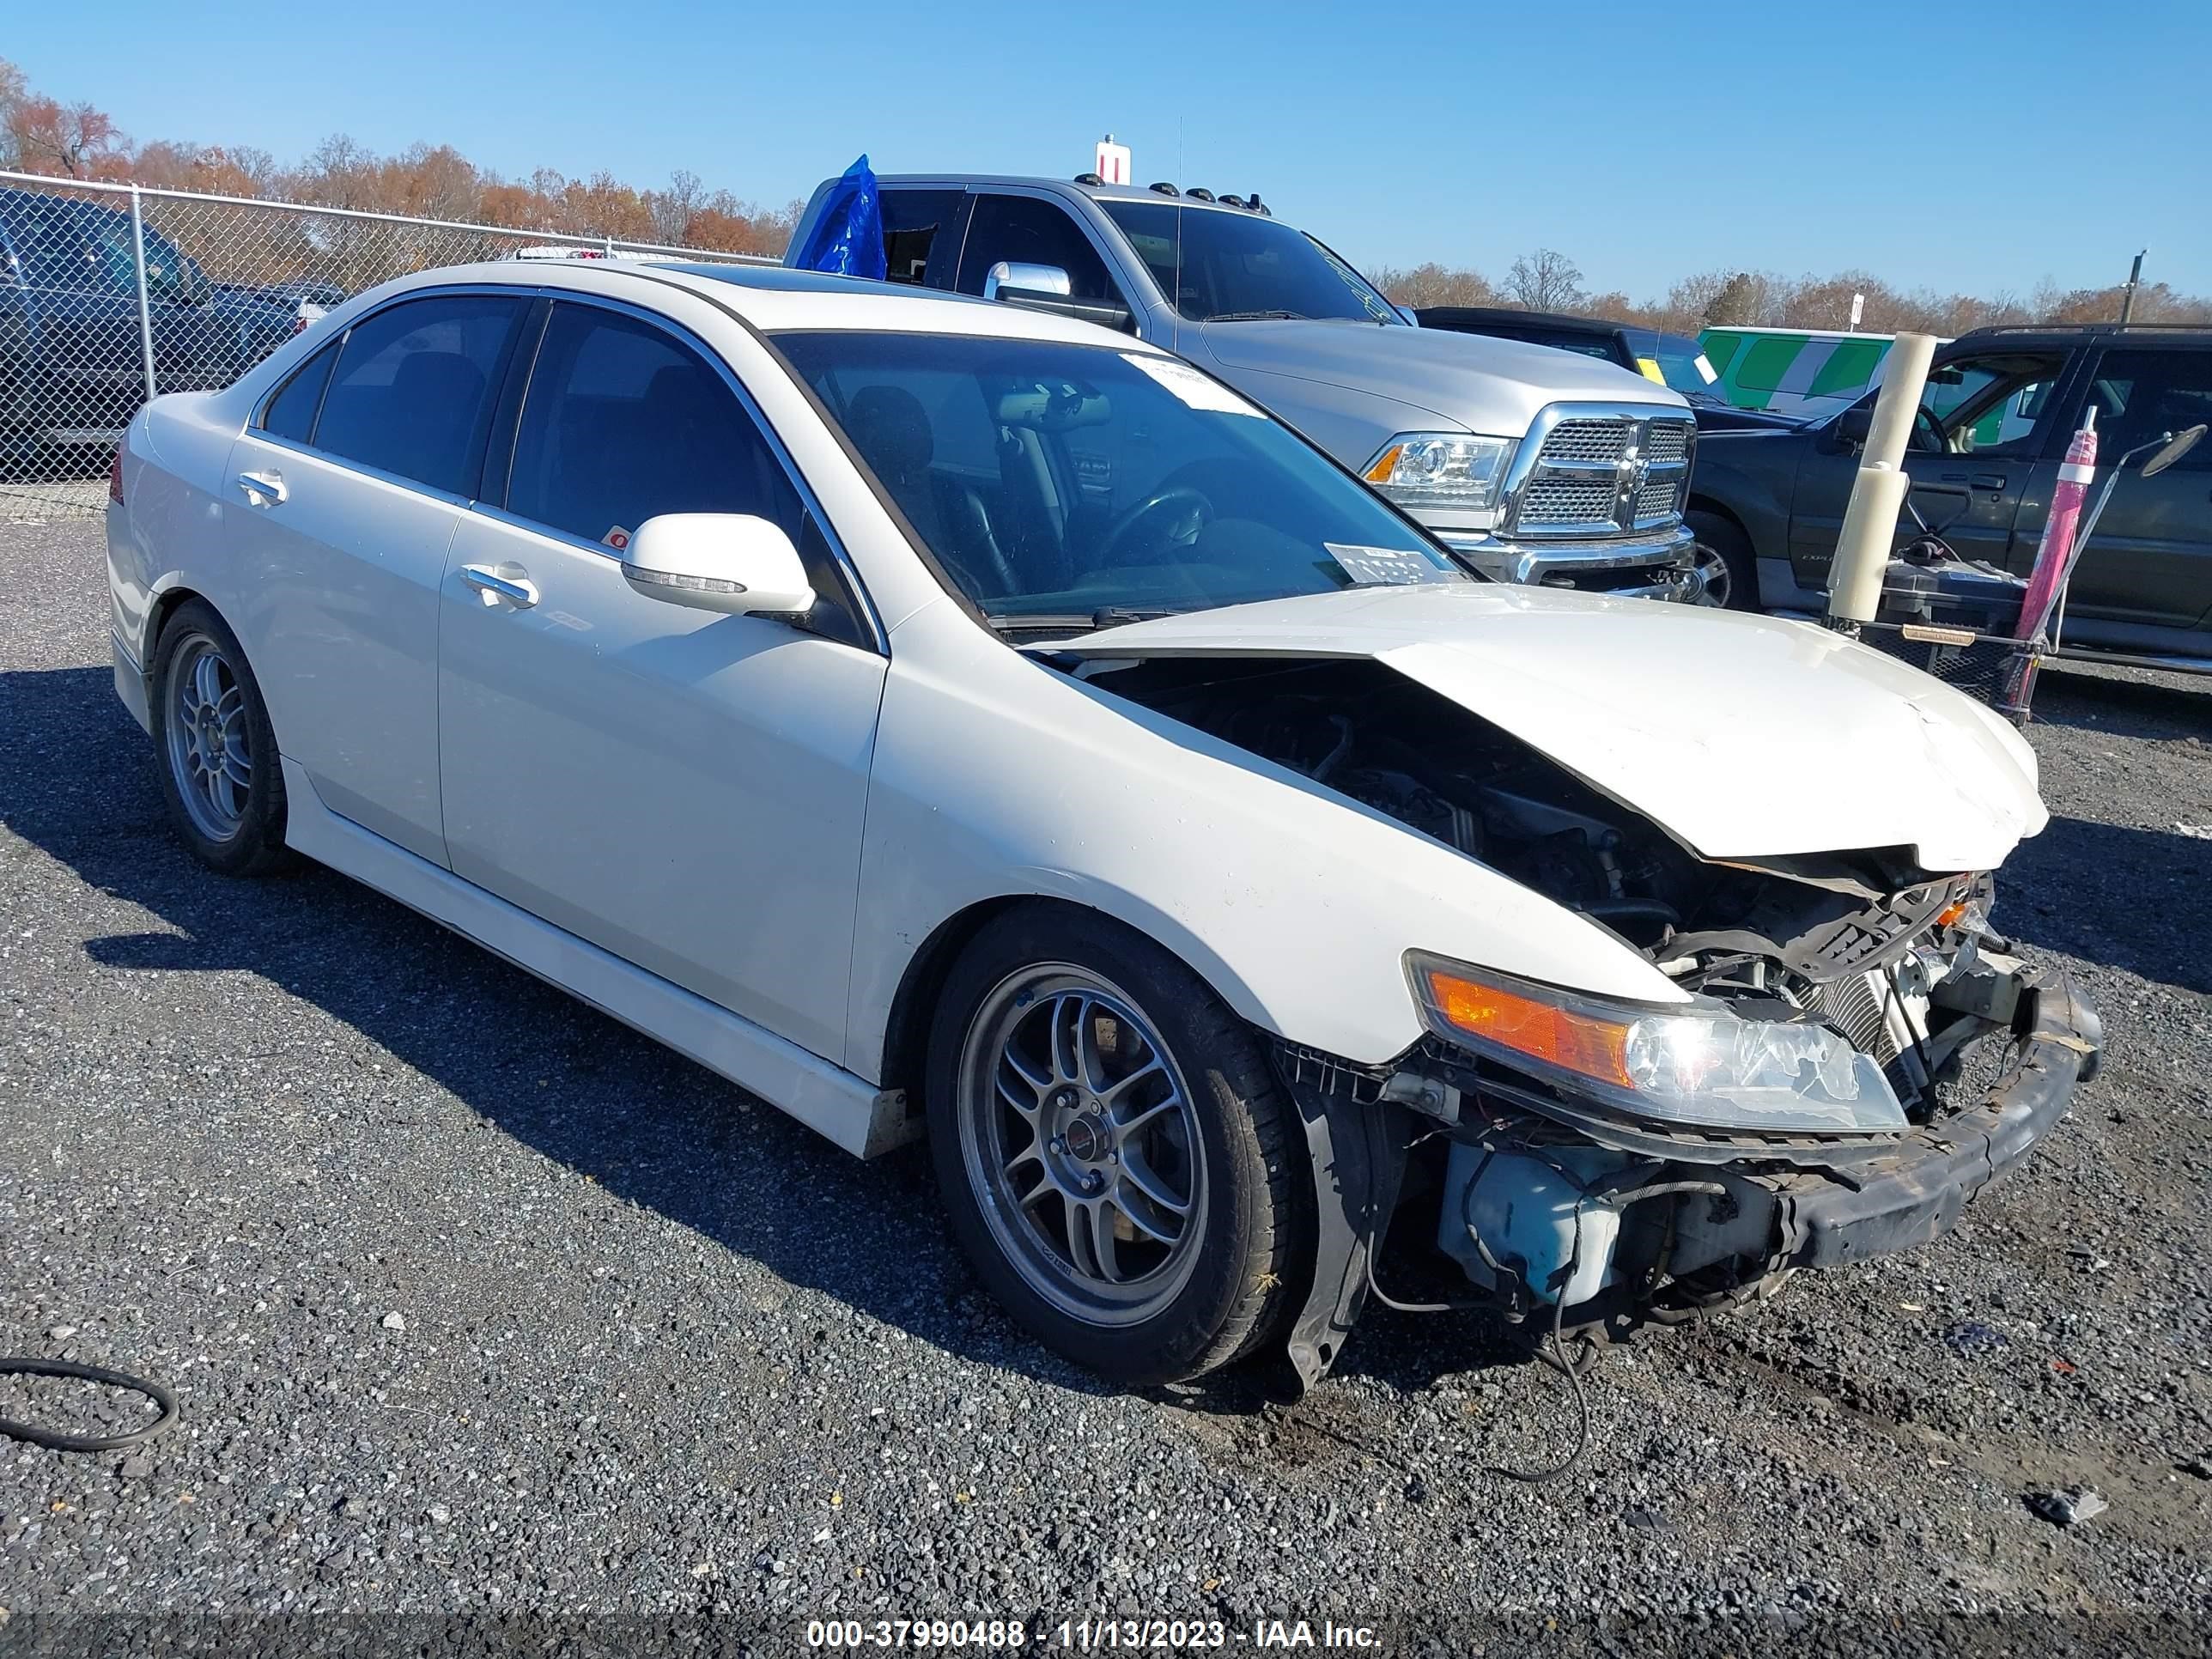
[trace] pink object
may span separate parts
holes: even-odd
[[[2040,637],[2071,568],[2075,538],[2081,509],[2098,458],[2094,403],[2085,411],[2084,423],[2073,437],[2060,471],[2033,568],[2016,634],[2022,640]]]

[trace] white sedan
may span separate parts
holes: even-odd
[[[514,262],[423,273],[356,297],[227,390],[157,398],[129,427],[108,515],[117,690],[155,740],[178,833],[212,867],[247,876],[303,854],[375,887],[695,1059],[864,1157],[927,1133],[952,1225],[984,1280],[1046,1342],[1115,1380],[1181,1377],[1264,1350],[1321,1376],[1368,1299],[1455,1262],[1466,1285],[1433,1306],[1482,1306],[1552,1343],[1725,1304],[1809,1267],[1924,1242],[2053,1122],[2098,1053],[2096,1018],[2069,987],[2024,967],[1989,927],[1990,871],[2045,821],[2030,751],[2002,721],[1929,678],[1814,625],[1486,584],[1291,429],[1177,358],[1044,312],[772,270]],[[1987,1039],[2013,1045],[1994,1089],[1951,1087],[1966,1054]]]

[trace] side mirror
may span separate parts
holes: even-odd
[[[803,613],[811,609],[817,599],[791,538],[775,523],[752,515],[703,513],[659,514],[640,525],[623,556],[625,577],[641,594],[672,604],[727,615]]]
[[[1870,434],[1872,414],[1871,405],[1862,404],[1847,408],[1831,424],[1827,430],[1832,441],[1839,447],[1863,447]]]
[[[2140,476],[2145,477],[2154,477],[2170,467],[2191,451],[2206,434],[2208,425],[2201,422],[2171,436],[2162,447],[2141,466]]]
[[[1402,321],[1408,325],[1415,327],[1420,326],[1419,317],[1414,308],[1405,305],[1396,305],[1392,307]]]
[[[986,276],[983,295],[986,300],[1013,299],[1014,295],[1003,290],[1015,290],[1025,298],[1071,298],[1072,281],[1065,269],[1047,264],[1001,260],[991,266]]]
[[[1110,301],[1083,301],[1072,298],[1072,279],[1063,268],[1025,262],[996,261],[986,274],[982,297],[1096,324],[1121,331],[1133,331],[1134,319],[1128,307]]]

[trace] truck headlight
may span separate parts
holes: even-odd
[[[1395,435],[1363,470],[1363,477],[1397,504],[1406,507],[1455,507],[1483,511],[1496,505],[1500,483],[1516,443],[1511,439],[1459,434],[1412,433]]]
[[[1444,1040],[1510,1062],[1632,1115],[1698,1127],[1800,1133],[1895,1133],[1909,1127],[1901,1107],[1878,1066],[1838,1035],[1809,1023],[1741,1019],[1713,999],[1662,1008],[1610,1005],[1415,952],[1407,957],[1414,992],[1429,1028]]]

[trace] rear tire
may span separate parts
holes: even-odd
[[[295,861],[285,844],[286,805],[277,748],[258,687],[234,636],[209,605],[190,599],[167,620],[155,648],[150,698],[160,776],[172,822],[186,845],[203,862],[226,876],[249,877],[276,872]]]
[[[1706,600],[1722,608],[1752,611],[1761,610],[1755,555],[1747,537],[1732,521],[1712,513],[1693,510],[1685,516],[1699,544],[1711,552],[1716,566],[1715,575],[1726,582],[1723,596]]]
[[[1036,903],[987,923],[957,960],[945,982],[932,1024],[926,1097],[933,1162],[953,1233],[988,1288],[1022,1325],[1063,1356],[1117,1384],[1142,1385],[1196,1376],[1255,1349],[1276,1333],[1289,1312],[1289,1290],[1310,1275],[1315,1243],[1297,1118],[1257,1037],[1189,968],[1129,928],[1073,906]]]

